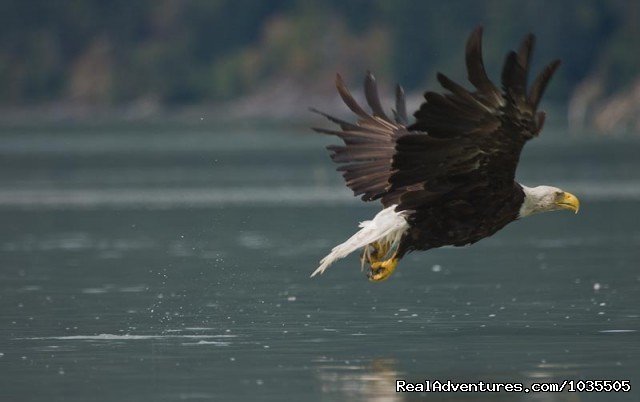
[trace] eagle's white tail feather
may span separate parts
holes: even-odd
[[[318,274],[322,274],[332,263],[371,243],[378,241],[383,241],[396,246],[399,242],[402,235],[409,226],[406,220],[404,211],[399,212],[395,212],[396,204],[382,210],[375,216],[373,220],[361,222],[359,226],[361,229],[346,241],[333,248],[331,252],[320,261],[320,265],[311,275],[312,277]]]

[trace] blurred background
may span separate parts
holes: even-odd
[[[2,0],[0,8],[0,401],[174,401],[178,400],[271,401],[525,401],[530,402],[639,401],[640,376],[640,228],[637,221],[640,204],[640,2],[619,0],[511,1],[218,0],[214,1],[142,0]],[[361,203],[345,186],[323,146],[336,141],[308,129],[331,124],[307,109],[311,106],[352,119],[334,91],[335,72],[341,72],[359,100],[365,70],[375,71],[383,94],[392,95],[396,81],[407,88],[410,111],[417,107],[424,90],[435,90],[437,70],[465,84],[464,47],[467,36],[478,24],[485,27],[484,54],[489,74],[497,82],[504,56],[529,32],[537,34],[534,71],[556,58],[564,60],[540,106],[548,115],[543,133],[525,147],[517,173],[519,183],[555,185],[579,196],[582,206],[579,215],[557,212],[525,219],[468,248],[445,248],[407,255],[389,282],[369,284],[355,254],[337,263],[323,277],[308,279],[319,259],[381,209],[378,203]],[[631,392],[516,394],[396,394],[395,379],[534,383],[592,379],[631,380]]]
[[[601,132],[640,131],[637,115],[640,107],[640,4],[628,0],[512,1],[379,1],[354,0],[342,1],[276,0],[262,3],[249,0],[184,1],[37,1],[5,0],[0,6],[0,111],[1,120],[38,117],[55,119],[90,119],[98,117],[134,119],[158,118],[206,111],[217,118],[304,118],[309,103],[327,104],[319,99],[333,96],[332,77],[338,71],[359,84],[364,71],[370,68],[389,89],[397,81],[414,95],[434,86],[435,71],[445,71],[453,77],[464,77],[463,47],[466,37],[477,24],[485,25],[485,58],[490,72],[498,73],[506,50],[516,46],[523,35],[531,31],[539,37],[535,60],[539,66],[557,57],[564,62],[549,91],[548,98],[568,107],[563,112],[573,129],[593,128]]]

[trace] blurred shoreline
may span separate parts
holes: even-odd
[[[264,121],[285,124],[305,124],[318,119],[309,109],[316,108],[332,115],[349,117],[348,110],[336,93],[309,93],[303,88],[284,85],[255,93],[232,101],[204,102],[188,105],[168,105],[148,99],[117,105],[95,105],[65,101],[52,102],[28,106],[0,106],[0,126],[27,126],[37,124],[60,124],[173,122],[180,123],[207,121],[214,121],[221,124],[230,123],[238,124]],[[409,111],[417,109],[422,101],[422,95],[418,92],[407,95],[407,107]],[[390,111],[395,101],[393,97],[383,97],[382,101]],[[353,94],[364,102],[361,91],[354,86]],[[334,91],[333,82],[327,82],[327,88]]]
[[[132,124],[159,123],[196,124],[205,120],[209,123],[241,125],[269,124],[276,125],[307,125],[319,119],[308,109],[315,108],[332,115],[349,119],[353,117],[335,91],[331,81],[327,81],[322,92],[311,88],[282,81],[233,100],[174,105],[168,104],[149,98],[113,105],[84,103],[64,100],[26,106],[0,105],[0,126],[29,126],[47,124]],[[548,121],[564,126],[574,135],[580,135],[586,132],[608,136],[615,135],[640,135],[640,81],[616,93],[604,96],[597,81],[584,82],[568,100],[550,99],[543,102],[542,110],[546,110]],[[411,92],[406,95],[407,109],[410,113],[418,109],[424,98],[421,92]],[[390,111],[396,100],[391,96],[385,96],[393,93],[388,86],[381,86],[382,103]],[[364,96],[358,83],[351,82],[350,88],[355,97],[365,106]],[[431,87],[427,90],[442,91],[437,87]]]

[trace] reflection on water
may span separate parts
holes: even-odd
[[[388,402],[399,402],[419,400],[458,401],[529,401],[552,402],[577,402],[583,400],[579,394],[566,392],[562,393],[487,392],[483,393],[445,392],[396,392],[397,386],[396,381],[401,380],[415,384],[438,381],[442,383],[452,382],[476,384],[481,381],[493,388],[493,384],[518,383],[529,389],[534,383],[561,383],[569,376],[576,376],[580,370],[570,370],[566,367],[541,364],[538,370],[525,373],[497,373],[489,374],[483,372],[473,376],[468,372],[462,375],[447,378],[431,377],[433,378],[414,377],[404,372],[398,371],[399,362],[392,358],[376,358],[368,362],[335,362],[325,358],[321,358],[316,361],[318,365],[317,376],[321,386],[321,390],[329,399],[355,401]]]
[[[207,131],[183,133],[158,130],[111,132],[105,129],[93,133],[28,131],[8,134],[0,146],[0,267],[0,400],[59,401],[289,400],[312,401],[635,401],[640,380],[640,275],[638,271],[640,230],[635,220],[640,200],[640,164],[637,141],[587,140],[576,143],[550,136],[527,149],[519,174],[525,183],[553,183],[578,194],[584,203],[580,214],[547,214],[524,220],[469,248],[446,248],[408,255],[391,281],[371,285],[360,271],[357,257],[340,262],[321,278],[308,279],[319,258],[376,211],[376,205],[362,205],[345,190],[322,148],[325,138],[284,132],[211,133]],[[631,394],[444,394],[396,394],[395,379],[506,382],[561,381],[567,379],[631,379]]]
[[[402,373],[396,371],[396,361],[392,359],[376,359],[364,365],[357,365],[346,362],[339,364],[328,359],[319,359],[317,371],[322,393],[332,394],[344,400],[357,401],[388,402],[401,401],[405,400],[401,394],[396,392],[396,380],[402,378]]]

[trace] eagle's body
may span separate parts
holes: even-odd
[[[515,173],[522,148],[528,140],[538,135],[544,123],[544,113],[536,111],[543,92],[560,61],[555,61],[546,67],[527,91],[527,78],[534,38],[528,35],[517,52],[509,52],[502,73],[502,91],[487,78],[481,55],[481,28],[473,32],[467,43],[466,60],[469,81],[474,85],[476,91],[469,91],[439,73],[437,79],[448,92],[443,94],[428,91],[412,125],[408,121],[403,90],[398,86],[393,120],[387,116],[380,103],[374,77],[369,73],[365,80],[365,96],[373,114],[368,113],[355,101],[338,75],[336,83],[338,91],[344,102],[359,118],[355,124],[322,114],[340,126],[340,130],[315,129],[320,132],[335,135],[344,141],[344,146],[329,146],[334,161],[338,163],[348,186],[365,201],[380,200],[385,208],[374,219],[361,224],[362,229],[344,243],[334,248],[314,273],[322,272],[334,261],[363,247],[363,261],[370,264],[369,277],[373,280],[387,279],[405,253],[415,250],[426,250],[448,245],[461,246],[474,243],[497,232],[510,222],[533,213],[564,208],[577,211],[578,202],[575,196],[553,187],[542,186],[530,188],[515,182]]]
[[[425,250],[449,245],[462,246],[472,244],[495,233],[511,222],[517,219],[524,197],[522,189],[516,185],[511,192],[489,196],[478,191],[468,193],[463,197],[452,198],[433,208],[415,213],[412,217],[413,224],[408,231],[405,241],[400,243],[398,253],[402,257],[406,251],[419,250]]]

